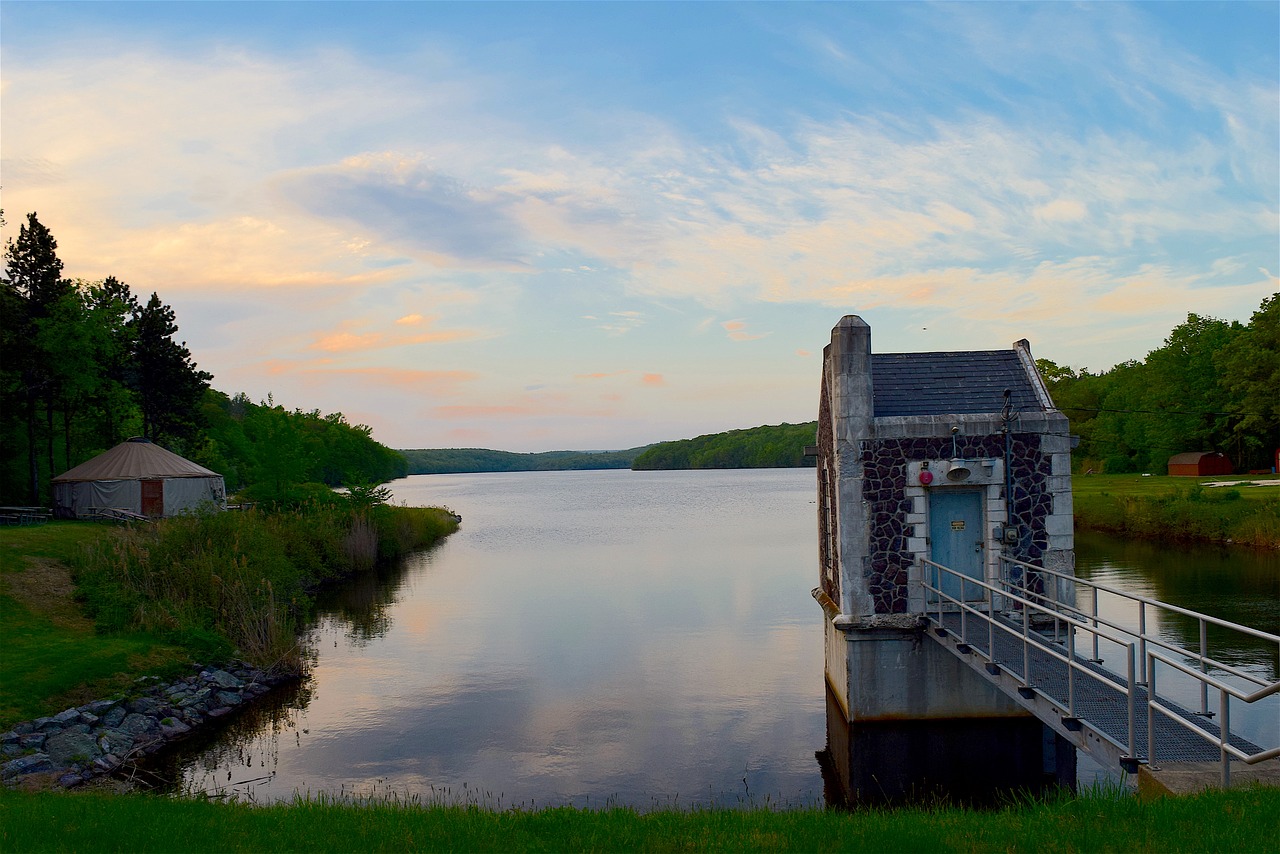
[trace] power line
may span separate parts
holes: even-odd
[[[1198,411],[1163,409],[1158,410],[1144,409],[1123,409],[1115,408],[1058,406],[1058,410],[1091,412],[1098,413],[1103,412],[1127,414],[1191,415],[1208,415],[1234,417],[1240,417],[1248,415],[1253,415],[1259,417],[1267,417],[1265,413],[1247,412]]]

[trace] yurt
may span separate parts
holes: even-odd
[[[55,515],[64,518],[84,518],[92,516],[98,509],[113,509],[153,517],[167,517],[208,508],[225,509],[225,484],[222,476],[142,438],[132,438],[52,479]]]

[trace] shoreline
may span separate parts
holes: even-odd
[[[273,674],[241,661],[232,661],[221,667],[194,666],[196,673],[172,681],[144,675],[135,681],[144,688],[134,696],[121,696],[85,703],[56,714],[18,723],[0,736],[0,752],[7,760],[0,767],[0,780],[8,787],[73,789],[97,778],[130,770],[137,761],[163,751],[193,735],[228,722],[275,689],[303,678],[298,674]]]

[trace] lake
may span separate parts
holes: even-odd
[[[327,601],[312,637],[313,677],[156,768],[177,789],[267,802],[301,794],[393,795],[503,807],[552,805],[661,807],[823,804],[823,781],[815,755],[826,743],[821,611],[808,592],[818,583],[813,469],[682,472],[599,471],[418,476],[391,483],[397,503],[449,506],[464,518],[461,529],[436,547],[353,584]],[[1090,536],[1079,542],[1080,574],[1177,596],[1194,609],[1197,595],[1272,632],[1280,620],[1280,555],[1240,557],[1247,569],[1179,570],[1176,583],[1154,582],[1151,573],[1164,578],[1159,555],[1138,566],[1120,543]],[[1274,649],[1241,651],[1275,679]],[[1223,577],[1244,576],[1223,597]]]

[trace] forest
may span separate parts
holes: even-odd
[[[399,451],[407,460],[409,474],[473,473],[486,472],[545,471],[631,468],[633,460],[645,449],[639,448],[617,451],[555,451],[536,453],[517,453],[486,449],[467,448],[463,449],[417,449]]]
[[[1192,314],[1141,361],[1131,360],[1097,373],[1060,366],[1045,358],[1036,361],[1056,405],[1069,417],[1072,433],[1081,438],[1073,455],[1073,464],[1078,471],[1164,473],[1170,456],[1188,451],[1215,451],[1227,454],[1238,472],[1271,471],[1280,441],[1280,292],[1265,298],[1246,324]]]
[[[288,495],[309,482],[328,486],[375,483],[408,473],[404,457],[374,441],[367,426],[349,424],[340,412],[324,416],[318,411],[288,410],[270,400],[255,404],[242,394],[230,396],[211,388],[212,375],[199,369],[184,341],[178,340],[176,313],[153,292],[144,302],[116,277],[93,281],[64,277],[56,239],[33,211],[5,247],[5,275],[0,280],[0,504],[48,505],[51,478],[134,436],[143,436],[224,476],[229,492],[245,489],[254,499]]]
[[[804,455],[804,448],[816,442],[816,421],[800,424],[784,424],[736,430],[654,445],[638,456],[631,467],[636,470],[754,468],[769,468],[815,466],[815,459]]]

